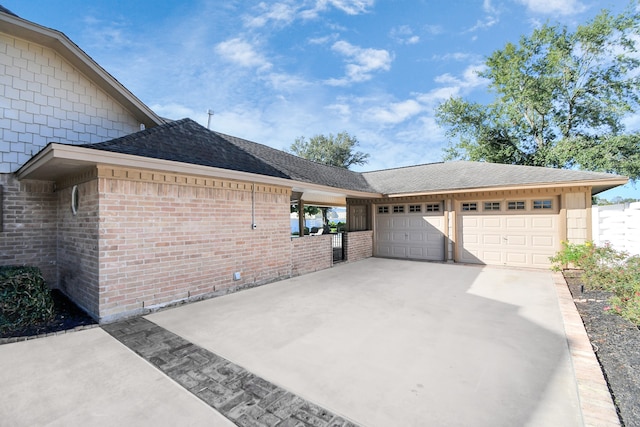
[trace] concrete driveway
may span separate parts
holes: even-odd
[[[582,423],[576,384],[551,272],[502,269],[404,261],[372,258],[234,294],[149,315],[147,319],[193,342],[298,395],[358,424],[372,427],[441,425],[454,426],[576,426]]]
[[[575,313],[571,298],[557,293],[551,272],[519,270],[372,258],[229,295],[152,314],[143,319],[109,325],[106,331],[127,330],[133,323],[148,331],[129,331],[132,337],[148,347],[136,354],[99,328],[0,346],[0,365],[12,368],[0,370],[0,423],[15,426],[52,425],[234,425],[194,395],[205,390],[198,384],[188,387],[194,380],[212,381],[186,365],[170,378],[160,363],[184,365],[183,351],[193,351],[193,361],[215,376],[223,372],[233,377],[248,371],[256,389],[274,389],[306,399],[318,415],[317,405],[345,419],[362,426],[554,426],[615,425],[615,411],[587,340],[566,337],[565,330],[584,333],[579,317],[566,324],[566,306]],[[584,423],[586,399],[580,402],[578,390],[586,384],[591,398],[608,403],[607,412]],[[204,359],[215,360],[219,355],[232,363],[220,359],[225,369],[214,372]],[[571,360],[597,368],[576,376]],[[145,352],[156,347],[165,352],[146,357]],[[256,411],[258,406],[249,401],[244,407]]]

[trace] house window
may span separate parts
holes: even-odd
[[[499,202],[484,202],[484,211],[500,211],[501,207],[501,203]]]
[[[72,214],[75,216],[77,214],[79,205],[79,195],[78,186],[74,185],[72,189],[71,196],[71,208]]]
[[[524,201],[509,201],[508,204],[508,210],[525,210],[526,206]]]
[[[409,205],[409,212],[412,213],[419,213],[423,210],[421,210],[421,205]]]
[[[393,213],[404,213],[404,205],[395,205],[397,206],[393,206]]]
[[[462,203],[462,211],[477,211],[477,203],[475,202],[471,202],[467,203]]]
[[[439,212],[440,210],[440,203],[432,203],[426,205],[426,211],[429,212]]]
[[[553,207],[552,200],[534,200],[533,203],[533,209],[552,209]]]
[[[378,209],[378,213],[381,214],[385,214],[389,213],[389,207],[387,206],[379,206]]]

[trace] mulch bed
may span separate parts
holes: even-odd
[[[0,343],[13,341],[12,338],[19,338],[32,337],[49,334],[59,333],[65,331],[76,329],[83,329],[97,325],[97,322],[82,310],[65,295],[60,291],[54,288],[52,295],[54,302],[55,317],[52,321],[41,325],[27,327],[9,332],[9,333],[0,334]]]
[[[567,283],[605,376],[615,403],[622,425],[628,427],[640,427],[640,330],[637,326],[617,315],[609,313],[605,308],[609,305],[608,300],[611,294],[607,292],[587,290],[583,289],[580,272],[568,270],[564,274]]]

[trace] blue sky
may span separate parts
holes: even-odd
[[[272,1],[66,0],[0,0],[1,4],[25,19],[62,31],[158,114],[173,119],[190,117],[206,126],[209,108],[214,111],[210,128],[282,149],[289,147],[296,137],[347,131],[360,140],[359,150],[371,154],[370,163],[355,170],[372,170],[441,161],[447,140],[433,118],[436,105],[454,95],[482,102],[489,99],[486,83],[476,75],[487,56],[547,21],[573,27],[590,19],[604,7],[618,13],[628,4],[625,0],[287,0]],[[604,196],[640,197],[640,189],[628,184],[625,189],[608,192]],[[628,129],[640,129],[640,114],[627,119]]]

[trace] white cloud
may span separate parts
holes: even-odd
[[[412,99],[391,104],[386,107],[373,107],[364,113],[372,120],[378,123],[385,124],[397,124],[405,121],[423,111],[423,107],[419,103]]]
[[[494,16],[487,16],[483,18],[485,19],[480,19],[476,21],[476,24],[464,32],[474,32],[482,29],[486,29],[491,27],[498,23],[500,19]]]
[[[569,15],[578,14],[585,11],[588,8],[579,0],[516,0],[520,3],[526,6],[531,12],[552,15],[558,14],[563,15]]]
[[[477,54],[473,54],[460,52],[454,52],[441,55],[432,55],[432,59],[436,61],[468,61],[475,60],[479,57]]]
[[[271,65],[264,56],[255,50],[253,46],[248,42],[239,38],[233,38],[220,43],[215,46],[215,51],[217,53],[228,61],[234,63],[243,67],[252,68],[269,69]]]
[[[387,71],[391,68],[392,56],[388,51],[382,49],[362,48],[351,44],[345,41],[338,41],[332,45],[332,50],[346,57],[346,76],[340,79],[331,79],[327,81],[327,84],[335,86],[343,86],[353,82],[361,82],[366,81],[372,78],[372,73],[380,70]]]
[[[415,35],[411,27],[407,25],[392,28],[389,34],[392,39],[397,42],[401,44],[417,44],[420,40],[420,36]]]
[[[274,22],[278,25],[288,25],[295,19],[297,10],[296,6],[290,3],[282,2],[271,4],[262,2],[256,7],[258,14],[254,16],[244,16],[244,22],[246,27],[255,28],[263,27],[270,22]]]
[[[304,19],[315,19],[320,13],[328,10],[332,7],[340,10],[349,15],[356,15],[368,12],[369,8],[374,5],[374,0],[316,0],[313,7],[300,12],[300,16]]]

